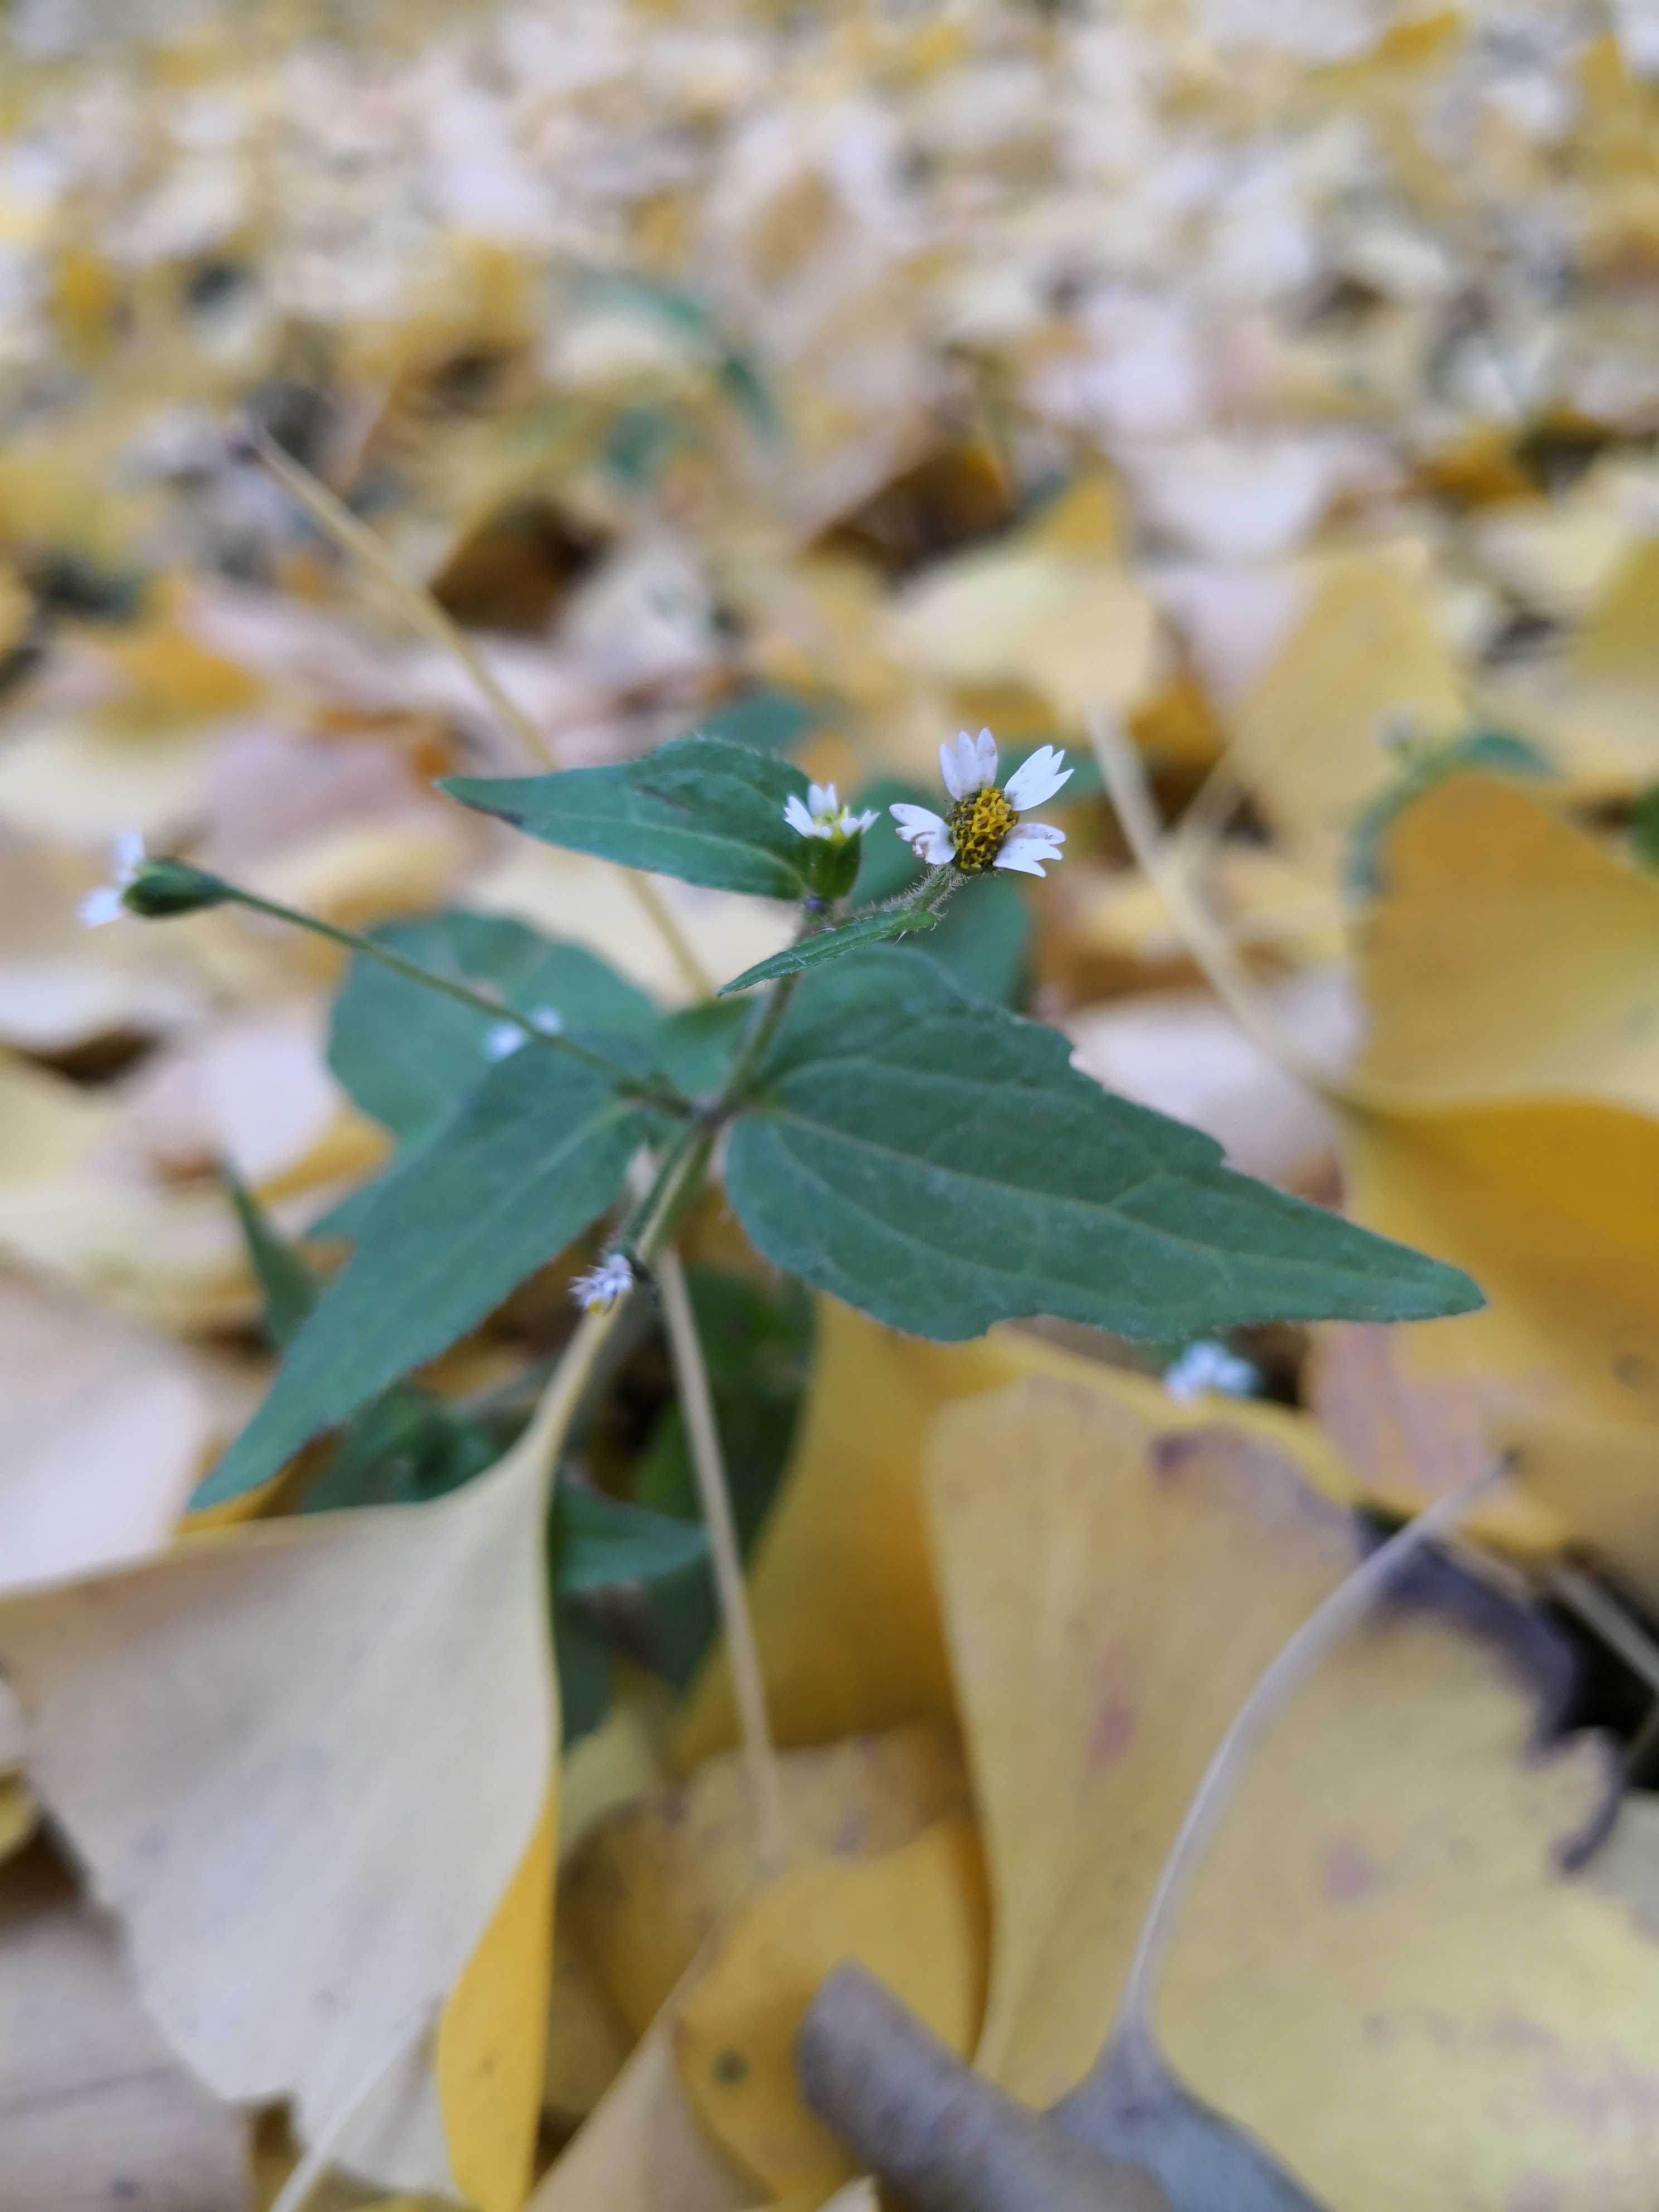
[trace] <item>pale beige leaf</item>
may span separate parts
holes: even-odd
[[[362,1511],[204,1535],[155,1565],[14,1601],[0,1611],[0,1662],[20,1692],[30,1725],[30,1779],[125,1925],[140,1990],[167,2034],[219,2094],[232,2101],[293,2098],[308,2139],[435,2021],[523,1860],[546,1798],[555,1723],[543,1567],[544,1472],[532,1449],[434,1504]],[[387,2141],[383,2125],[371,2171],[398,2186],[447,2186],[447,2172]],[[409,2106],[428,2142],[430,2096]]]
[[[41,1853],[0,1872],[0,2200],[9,2212],[106,2212],[114,2204],[164,2212],[246,2212],[252,2197],[246,2120],[218,2103],[168,2048],[139,2000],[116,1935]]]

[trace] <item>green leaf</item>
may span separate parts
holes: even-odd
[[[514,1042],[491,1019],[359,956],[333,1006],[329,1065],[358,1105],[408,1144],[427,1141]],[[659,1018],[651,1001],[591,953],[574,945],[550,943],[520,921],[457,911],[428,919],[392,924],[374,933],[378,942],[447,979],[494,993],[512,1010],[533,1019],[550,1016],[566,1030],[608,1030],[649,1042]]]
[[[450,778],[441,787],[465,804],[504,818],[541,841],[708,886],[796,902],[807,894],[806,843],[783,819],[787,799],[807,793],[807,778],[794,766],[741,745],[692,736],[669,743],[646,757],[621,764],[517,779]]]
[[[566,1747],[599,1727],[609,1707],[615,1685],[616,1653],[581,1598],[556,1592],[553,1607],[554,1646],[562,1722],[562,1744]]]
[[[650,1116],[588,1068],[551,1053],[527,1049],[500,1062],[428,1148],[387,1178],[362,1222],[355,1256],[315,1307],[256,1419],[196,1493],[198,1504],[216,1504],[263,1483],[311,1437],[336,1425],[475,1326],[527,1275],[564,1247],[615,1200],[631,1154],[650,1129]]]
[[[706,1555],[707,1540],[702,1526],[562,1480],[556,1487],[550,1524],[555,1586],[562,1591],[576,1592],[653,1579],[683,1570]]]
[[[752,1009],[746,1006],[717,1000],[706,1000],[663,1018],[657,1034],[657,1060],[663,1072],[683,1097],[696,1099],[722,1089],[738,1044],[750,1028]]]
[[[363,1506],[424,1503],[460,1487],[497,1462],[508,1445],[514,1424],[475,1419],[460,1407],[415,1384],[398,1384],[358,1413],[344,1429],[323,1468],[307,1487],[299,1510],[312,1513]]]
[[[1167,1338],[1267,1319],[1407,1319],[1468,1310],[1482,1301],[1465,1274],[1228,1170],[1211,1137],[1108,1093],[1070,1066],[1067,1043],[1055,1032],[961,994],[923,955],[890,949],[852,956],[804,983],[729,1141],[726,1191],[751,1240],[765,1256],[890,1324],[940,1340],[975,1337],[1000,1319],[1046,1312],[1136,1337]]]
[[[850,952],[908,935],[929,931],[939,926],[942,916],[921,907],[887,908],[802,939],[746,970],[720,988],[718,996],[722,999],[760,983],[826,964]]]
[[[702,719],[690,734],[733,744],[764,752],[779,752],[795,744],[824,718],[818,710],[794,694],[764,687],[738,700],[714,714]]]
[[[740,1547],[745,1556],[764,1522],[787,1461],[811,1362],[812,1304],[803,1286],[789,1278],[769,1285],[726,1270],[700,1266],[687,1269],[688,1285],[708,1374]],[[688,1686],[718,1629],[718,1610],[709,1568],[702,1562],[653,1583],[646,1595],[661,1666],[678,1687]],[[633,1495],[658,1511],[696,1522],[701,1510],[679,1407],[669,1404],[634,1473]]]
[[[252,1194],[233,1170],[226,1167],[222,1176],[240,1222],[249,1261],[260,1287],[264,1304],[263,1319],[267,1335],[276,1349],[287,1348],[321,1296],[321,1284],[298,1249],[278,1235]]]

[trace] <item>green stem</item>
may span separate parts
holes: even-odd
[[[694,1194],[700,1174],[714,1146],[714,1129],[707,1120],[697,1120],[682,1131],[663,1155],[649,1188],[626,1218],[614,1242],[614,1248],[635,1255],[647,1268],[677,1224]]]
[[[315,934],[374,962],[398,976],[447,997],[494,1022],[505,1023],[541,1045],[560,1052],[612,1079],[629,1094],[647,1098],[653,1104],[682,1115],[690,1111],[685,1101],[641,1079],[637,1073],[593,1048],[539,1026],[533,1018],[459,981],[423,967],[373,939],[220,879],[226,900]]]

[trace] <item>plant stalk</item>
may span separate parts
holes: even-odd
[[[757,1819],[757,1869],[763,1881],[782,1872],[789,1856],[780,1771],[771,1734],[761,1667],[712,1394],[682,1261],[677,1249],[669,1243],[655,1263],[656,1275],[711,1558]]]
[[[518,1029],[525,1037],[561,1053],[608,1077],[630,1094],[649,1098],[653,1103],[683,1115],[689,1111],[686,1103],[672,1093],[642,1082],[638,1075],[602,1053],[558,1033],[541,1028],[533,1018],[455,980],[423,967],[376,940],[216,878],[222,885],[228,902],[271,917],[322,938],[374,962],[391,972],[463,1005],[473,1012]]]

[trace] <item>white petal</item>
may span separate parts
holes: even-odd
[[[974,746],[975,763],[973,788],[986,787],[995,785],[998,768],[998,750],[989,728],[982,728]],[[959,744],[966,744],[965,733],[959,740]]]
[[[836,787],[833,783],[826,787],[820,787],[814,783],[810,785],[807,804],[808,811],[814,817],[837,811],[840,807]]]
[[[889,810],[899,827],[899,834],[908,842],[916,856],[933,866],[943,866],[954,856],[954,848],[946,823],[927,810],[911,804],[894,804]]]
[[[1043,862],[1056,861],[1063,856],[1059,848],[1065,842],[1065,833],[1047,823],[1019,823],[1011,831],[992,865],[996,868],[1043,877]]]
[[[126,911],[120,890],[112,885],[103,885],[85,896],[79,907],[80,920],[88,927],[100,927],[120,919]]]
[[[131,880],[146,857],[144,840],[141,833],[129,832],[118,836],[113,846],[113,866],[117,884],[125,884]]]
[[[785,823],[802,836],[811,836],[816,833],[812,816],[798,795],[791,793],[787,800],[784,813]]]
[[[960,734],[956,747],[942,743],[939,750],[941,775],[951,800],[959,800],[974,787],[964,780],[965,770],[959,756],[969,742],[965,732]]]
[[[516,1024],[502,1021],[490,1024],[480,1042],[483,1056],[493,1064],[518,1052],[527,1042],[526,1033]]]
[[[865,832],[876,824],[879,818],[877,810],[870,809],[851,818],[848,825],[849,832]]]
[[[1005,788],[1006,797],[1015,810],[1022,811],[1044,803],[1066,781],[1074,771],[1060,767],[1065,755],[1047,744],[1031,756],[1010,778]]]

